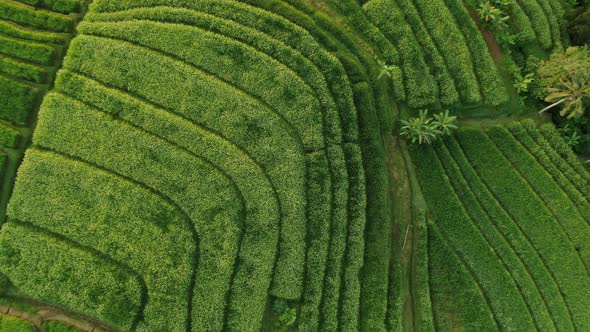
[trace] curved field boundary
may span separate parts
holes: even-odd
[[[496,195],[496,197],[521,225],[543,259],[551,269],[562,290],[576,328],[581,328],[587,323],[585,307],[586,297],[579,293],[584,290],[584,286],[587,276],[584,265],[572,246],[564,248],[563,244],[568,242],[567,236],[561,229],[561,225],[554,225],[550,211],[542,208],[543,201],[531,191],[529,195],[517,192],[523,188],[528,188],[528,184],[517,174],[513,176],[513,167],[500,151],[495,148],[490,140],[485,134],[475,131],[460,131],[458,135],[460,145],[468,160],[478,171],[480,177]],[[497,165],[493,169],[486,165]],[[496,174],[502,174],[501,178]]]
[[[248,212],[244,225],[254,224],[254,220],[264,220],[266,215],[273,216],[272,212],[265,212],[266,208],[262,203],[270,200],[260,196],[269,195],[275,199],[279,217],[282,209],[277,190],[263,166],[256,162],[250,154],[242,148],[229,141],[219,134],[203,128],[191,120],[183,117],[169,110],[165,110],[141,100],[135,100],[130,95],[126,96],[120,91],[105,86],[97,82],[78,74],[63,72],[59,75],[63,78],[57,89],[66,91],[70,98],[85,98],[108,114],[118,111],[118,121],[122,121],[135,128],[143,130],[163,141],[172,144],[196,157],[205,155],[209,161],[215,160],[236,185],[241,193],[241,200],[245,203],[244,210],[256,211],[256,215]],[[180,135],[168,134],[159,126],[151,126],[150,123],[166,124],[168,129],[177,128],[176,132],[185,134]],[[252,164],[254,169],[250,169],[243,164],[237,165],[230,159],[232,155],[241,156],[235,160],[247,160],[247,164]],[[277,216],[279,224],[279,233],[282,227],[283,221]],[[200,141],[203,146],[194,146],[193,141]],[[258,178],[264,179],[266,183],[256,184]],[[122,108],[116,110],[108,108],[117,105]],[[270,192],[266,194],[264,188],[269,187]],[[225,151],[220,154],[215,151]]]
[[[121,174],[97,165],[88,162],[79,158],[46,148],[42,148],[37,146],[37,147],[30,149],[30,153],[52,156],[56,156],[64,160],[64,166],[68,163],[80,163],[99,172],[110,175],[122,181],[130,184],[147,192],[173,207],[175,211],[183,221],[190,232],[194,245],[194,250],[191,256],[191,274],[188,286],[187,298],[188,308],[191,308],[192,289],[194,288],[195,280],[195,276],[198,264],[199,240],[192,221],[182,209],[168,197],[143,183],[132,179]],[[22,188],[26,188],[30,192],[30,188],[17,184],[14,196],[9,214],[18,218],[19,216],[29,217],[28,212],[22,212],[18,210],[18,202],[26,198],[26,191],[21,194]],[[38,223],[48,223],[45,221],[35,222]],[[141,312],[142,320],[145,313]],[[186,319],[190,321],[190,317]]]
[[[470,218],[472,223],[476,226],[490,248],[494,249],[505,270],[510,274],[518,289],[538,330],[556,330],[557,326],[548,312],[548,306],[545,298],[541,295],[540,287],[515,249],[514,246],[498,228],[498,221],[494,222],[492,216],[484,209],[483,205],[474,193],[467,180],[461,172],[458,165],[453,159],[445,144],[440,144],[436,150],[439,160],[444,167],[450,183]]]
[[[131,90],[137,97],[137,93],[141,93],[144,97],[148,98],[150,102],[157,102],[161,104],[162,102],[163,101],[159,101],[156,97],[152,95],[146,94],[146,92],[137,91],[133,91],[133,89],[127,89],[128,91]],[[73,68],[77,71],[80,71],[79,66],[83,66],[82,64],[78,65],[78,64],[73,65],[74,60],[67,62],[66,60],[66,68],[71,69],[69,68]],[[84,74],[93,76],[94,80],[98,76],[105,76],[103,75],[98,75],[94,72],[90,72],[89,70],[84,70]],[[168,102],[165,108],[169,109],[173,108],[177,106],[171,104],[171,102]],[[111,80],[107,78],[101,77],[100,77],[99,81],[108,80],[114,82],[114,80]],[[124,86],[123,83],[110,83],[112,84],[116,84],[121,86],[122,87]],[[294,151],[295,148],[291,149],[289,149],[285,152],[290,151]],[[243,94],[237,93],[238,97],[239,96]],[[288,154],[285,157],[290,158]],[[284,186],[285,188],[289,188],[289,186]],[[121,53],[121,56],[123,56],[123,53]],[[124,62],[125,64],[125,60],[121,60]],[[177,100],[173,101],[177,103]],[[306,169],[303,166],[302,169]],[[161,69],[155,69],[157,70],[155,71],[159,70]],[[161,105],[159,106],[163,106],[165,105]],[[292,174],[296,174],[298,173],[294,173]],[[125,53],[128,54],[128,52]],[[232,91],[231,88],[230,91]],[[293,159],[292,156],[291,159]]]
[[[559,156],[556,157],[559,159],[553,160],[548,156],[548,152],[539,145],[537,143],[532,136],[528,133],[524,127],[519,124],[515,124],[508,127],[509,130],[514,137],[531,155],[535,157],[538,162],[551,176],[556,184],[558,184],[567,195],[572,203],[578,211],[581,216],[590,216],[590,203],[584,196],[565,176],[560,170],[555,163],[563,162]],[[590,223],[590,219],[585,221]]]
[[[210,201],[203,205],[196,206],[194,200],[189,197],[197,195],[196,191],[204,192],[199,187],[204,186],[208,183],[207,191],[215,190],[216,185],[209,183],[213,178],[208,179],[202,176],[198,176],[194,171],[190,170],[185,166],[180,165],[180,159],[193,164],[193,169],[201,165],[191,158],[189,153],[179,149],[173,145],[166,144],[159,138],[149,138],[153,145],[155,141],[161,152],[152,151],[140,152],[140,145],[134,144],[121,143],[127,135],[128,141],[137,141],[141,142],[145,137],[147,142],[148,137],[152,135],[133,128],[116,123],[106,122],[107,116],[96,114],[85,110],[79,114],[73,107],[84,109],[79,103],[63,102],[63,101],[51,107],[55,108],[69,109],[69,124],[62,131],[62,138],[58,138],[54,129],[62,127],[58,122],[63,121],[56,111],[49,111],[53,108],[45,108],[42,114],[44,122],[37,130],[37,144],[41,144],[44,146],[53,146],[65,151],[78,155],[83,158],[88,159],[94,163],[106,163],[102,160],[109,160],[104,155],[96,154],[90,154],[83,148],[89,148],[83,144],[79,144],[75,146],[65,140],[67,140],[68,131],[77,130],[82,122],[91,123],[95,126],[100,122],[102,127],[109,127],[113,135],[116,140],[107,142],[107,138],[104,133],[90,133],[85,130],[80,130],[76,132],[83,132],[85,137],[91,137],[95,140],[93,144],[101,143],[106,147],[111,147],[111,155],[119,155],[125,152],[121,151],[121,148],[126,147],[130,150],[125,153],[128,161],[123,158],[106,162],[111,169],[119,169],[127,175],[135,178],[143,176],[148,182],[171,195],[176,202],[187,209],[192,219],[204,221],[215,218],[216,222],[230,223],[233,219],[232,215],[235,211],[237,220],[241,220],[246,216],[242,215],[245,208],[243,204],[243,200],[240,200],[240,209],[233,211],[223,212],[226,219],[210,204],[221,204],[224,200],[233,201],[229,197],[221,196],[219,202]],[[214,224],[207,228],[209,233],[207,242],[201,241],[201,243],[208,243],[205,248],[213,248],[220,245],[215,243],[221,241],[227,241],[233,245],[229,248],[221,248],[209,253],[229,260],[230,256],[233,261],[238,253],[238,248],[242,222],[238,225],[225,225],[225,226]],[[200,264],[200,266],[207,266],[207,272],[208,282],[218,285],[222,279],[230,282],[231,275],[233,270],[233,264],[225,266],[219,266],[215,268],[211,265],[217,265],[219,264],[212,260],[214,256],[210,256],[200,257],[200,262],[206,261],[208,265]],[[191,178],[201,178],[200,182],[204,182],[194,188],[186,187],[187,193],[177,193],[176,186],[182,186],[179,179],[170,179],[163,182],[156,177],[155,174],[165,174],[169,167],[175,169],[181,166],[182,170],[178,169],[175,174],[185,174],[187,180]],[[138,162],[138,156],[143,156],[148,158],[151,153],[156,153],[153,158],[160,160],[167,160],[166,164],[158,165],[144,165],[145,170],[141,172],[135,171],[136,175],[131,172],[133,163]],[[214,305],[212,292],[214,288],[218,297],[216,300],[222,302],[227,290],[211,285],[212,288],[206,291],[203,287],[206,283],[202,282],[197,284],[198,294],[211,296],[207,302],[202,302]],[[224,236],[219,239],[210,238],[216,233],[211,227],[226,227]],[[169,153],[174,149],[176,158],[160,156],[157,154],[164,153]],[[266,274],[264,271],[264,266],[257,266],[252,272]],[[209,162],[206,162],[212,170],[216,169],[221,174],[225,174],[222,170]],[[197,279],[203,278],[205,269],[197,274]],[[259,280],[267,280],[264,278],[252,278],[253,283]],[[48,127],[52,130],[51,138],[46,132]],[[238,186],[232,189],[240,196]],[[199,224],[201,230],[209,224]],[[218,275],[218,281],[210,278],[214,275]],[[240,255],[247,263],[251,261]],[[219,192],[222,193],[225,191],[229,192],[229,188]],[[226,178],[232,183],[230,177]],[[261,240],[267,238],[260,236]],[[272,254],[273,250],[267,251]],[[203,160],[201,156],[198,160]],[[238,214],[238,210],[243,212]],[[271,232],[270,236],[275,236]],[[132,154],[136,157],[131,158]],[[257,270],[259,267],[263,270]],[[275,241],[273,241],[273,249]],[[217,260],[222,258],[214,258]]]
[[[478,291],[482,298],[484,298],[487,308],[494,321],[496,330],[500,331],[502,326],[500,323],[499,318],[496,314],[493,308],[492,302],[487,293],[485,289],[482,287],[481,282],[478,278],[473,268],[467,263],[465,258],[457,248],[452,245],[449,241],[448,236],[434,224],[432,224],[431,229],[443,242],[450,251],[457,259],[466,270],[476,286]]]
[[[506,128],[496,128],[488,130],[487,135],[497,148],[511,164],[518,174],[527,184],[531,192],[544,204],[539,209],[545,208],[558,222],[562,231],[566,236],[574,248],[576,248],[590,242],[590,227],[559,184],[538,164],[533,156],[526,150],[522,144],[515,140]],[[588,275],[590,276],[590,251],[579,250],[575,249],[577,255],[584,266]],[[555,201],[557,196],[560,202]],[[525,164],[527,167],[523,168]]]
[[[358,213],[364,210],[364,196],[356,193],[359,189],[364,192],[363,177],[358,177],[360,173],[354,168],[363,163],[358,158],[361,152],[356,143],[354,130],[343,129],[345,125],[353,129],[357,127],[356,120],[348,124],[343,124],[347,118],[354,119],[346,114],[347,109],[354,103],[352,110],[358,108],[361,94],[371,90],[378,91],[385,88],[385,83],[376,88],[371,85],[369,90],[365,90],[362,84],[356,85],[349,90],[354,93],[347,97],[346,94],[337,95],[331,82],[335,80],[342,85],[353,85],[345,79],[351,74],[357,77],[351,78],[351,82],[359,83],[359,77],[364,78],[365,73],[363,68],[359,66],[358,59],[345,53],[334,53],[335,57],[328,53],[324,59],[332,59],[336,61],[333,65],[321,66],[321,57],[314,57],[314,52],[310,50],[301,51],[301,57],[292,57],[300,50],[292,46],[297,42],[289,40],[289,43],[283,42],[278,46],[274,44],[264,52],[271,60],[275,69],[282,71],[286,68],[291,70],[291,74],[296,74],[304,85],[315,94],[315,98],[321,107],[313,106],[315,110],[330,108],[335,112],[330,121],[338,120],[333,124],[340,126],[343,130],[341,139],[335,144],[330,143],[325,146],[318,146],[314,148],[301,149],[306,157],[307,165],[305,177],[313,180],[305,182],[310,196],[323,201],[318,209],[307,209],[309,219],[315,220],[322,228],[320,236],[312,240],[316,241],[317,250],[308,250],[308,254],[320,253],[324,257],[319,259],[316,271],[324,270],[316,275],[308,270],[307,275],[313,275],[317,280],[321,280],[318,290],[331,289],[326,295],[320,293],[318,305],[321,317],[326,318],[326,323],[321,323],[324,327],[339,326],[338,322],[334,325],[334,317],[339,318],[342,303],[354,301],[354,288],[350,291],[344,285],[345,280],[353,285],[359,282],[351,272],[356,268],[360,269],[359,262],[362,264],[362,258],[358,262],[358,253],[351,254],[352,247],[342,241],[350,238],[352,245],[357,246],[363,242],[353,237],[363,236],[357,231],[364,226],[364,213]],[[101,104],[95,99],[82,98],[78,99],[74,91],[61,91],[80,101],[91,103],[88,105],[101,111],[107,111],[112,119],[116,122],[125,121],[126,127],[134,128],[132,124],[138,125],[151,133],[156,133],[162,138],[166,138],[171,143],[189,148],[179,137],[174,136],[173,132],[165,130],[160,131],[155,127],[149,128],[147,119],[140,115],[131,113],[130,108],[123,112],[101,109]],[[179,128],[190,128],[195,123],[186,122],[172,114],[164,112],[175,108],[165,101],[152,98],[148,91],[135,91],[131,88],[131,98],[117,99],[121,101],[128,102],[127,107],[132,107],[156,106],[157,115],[169,120],[168,125],[172,123]],[[111,81],[106,76],[97,75],[86,68],[84,63],[76,63],[68,59],[65,66],[70,70],[61,76],[62,81],[58,83],[58,87],[69,81],[68,75],[88,78],[92,82],[103,85],[108,90],[108,95],[115,91],[114,100],[128,93],[128,86],[118,84],[103,84]],[[246,97],[264,105],[269,105],[268,110],[273,109],[270,105],[277,111],[277,104],[273,99],[261,97],[253,88],[248,86],[247,89],[255,93]],[[214,81],[221,76],[230,81],[234,79],[226,73],[220,73],[215,69],[211,69],[214,74],[207,78]],[[346,80],[338,80],[329,70],[343,68],[339,75]],[[315,72],[312,82],[300,78],[305,77],[306,71]],[[352,178],[339,182],[331,182],[337,174],[339,179],[346,175]],[[165,58],[170,56],[161,51],[158,55],[154,54],[154,58]],[[327,303],[338,303],[337,310],[331,310],[327,307],[333,308]],[[226,316],[225,325],[232,315],[231,311],[225,311]],[[327,274],[331,267],[336,267],[337,274]],[[186,63],[187,61],[181,59],[181,54],[177,54],[175,60]],[[379,97],[375,104],[383,105],[383,98]],[[252,156],[251,158],[258,158],[255,154],[244,147],[244,151],[248,151]],[[347,220],[348,224],[337,224],[337,220]],[[271,38],[263,37],[258,40],[271,42]],[[356,257],[357,258],[348,265],[348,257]],[[320,87],[328,85],[328,89],[314,89],[314,87]],[[235,85],[227,90],[235,91],[239,90]],[[288,58],[294,58],[292,64],[284,60]],[[290,20],[280,18],[295,27]],[[322,136],[330,132],[323,128]],[[243,40],[244,44],[249,44],[253,41]],[[309,225],[308,231],[313,230],[313,225]],[[299,134],[299,130],[293,130],[292,133]],[[230,22],[227,22],[229,26],[237,26]],[[242,90],[237,93],[249,94]],[[334,100],[335,104],[330,105],[330,100]],[[284,46],[289,47],[294,51],[287,50]],[[72,85],[68,89],[74,89],[76,85]],[[271,14],[277,19],[280,15]],[[259,57],[261,52],[254,52]],[[282,189],[276,187],[275,192]],[[369,74],[374,77],[374,71]],[[265,165],[261,160],[259,165]],[[239,244],[240,252],[243,246]],[[318,96],[318,92],[325,96]],[[339,114],[338,107],[342,107]],[[211,20],[212,24],[218,21]],[[328,38],[325,41],[332,37],[327,34]],[[229,328],[232,324],[224,326]],[[153,47],[151,51],[157,51]],[[194,121],[190,117],[185,118]],[[240,326],[246,326],[245,322]],[[222,84],[228,82],[217,82]],[[314,35],[311,40],[317,37]],[[309,205],[314,206],[315,202]],[[348,320],[348,313],[345,318]],[[280,38],[285,38],[285,34]],[[361,153],[366,154],[366,150]],[[328,172],[319,170],[329,170]],[[321,183],[319,187],[315,185]],[[279,230],[279,234],[284,233]],[[312,21],[316,20],[315,16]],[[318,22],[322,22],[320,18]],[[323,219],[327,217],[331,219]]]
[[[442,163],[434,148],[425,147],[417,154],[419,173],[425,197],[432,210],[436,224],[445,229],[444,233],[451,246],[461,252],[462,261],[469,265],[490,304],[501,330],[502,329],[530,330],[535,328],[532,309],[524,295],[521,280],[515,279],[511,272],[514,268],[509,268],[502,247],[498,250],[491,250],[494,232],[486,232],[482,230],[484,220],[477,219],[473,211],[466,210],[466,206],[461,199],[470,198],[459,194],[457,185],[450,181],[444,181],[444,185],[435,185],[442,179],[458,175],[453,172],[452,165]]]
[[[340,179],[333,182],[335,192],[334,196],[346,197],[348,191],[347,184],[348,175],[344,163],[344,156],[337,156],[343,153],[335,150],[337,149],[341,150],[340,147],[330,146],[327,150],[328,155],[333,155],[328,158],[331,165],[330,169],[338,169],[341,175],[336,177],[332,175],[332,179]],[[346,215],[341,215],[347,212],[341,208],[334,211],[336,213],[340,213],[340,216],[333,216],[333,219],[340,220],[345,220],[347,219]],[[93,25],[81,27],[81,31],[88,34],[88,30],[92,30]],[[279,264],[286,264],[285,259],[279,259]],[[296,266],[299,264],[291,262],[287,266]],[[133,21],[135,25],[142,23],[142,21]],[[285,224],[289,225],[294,223],[286,220]],[[327,123],[333,122],[334,116],[331,120],[326,120]],[[286,231],[285,234],[292,234],[293,232]],[[339,206],[346,205],[343,201]],[[320,90],[316,84],[316,90]],[[109,27],[109,25],[105,25],[102,27]],[[96,30],[92,33],[96,35]],[[103,35],[100,31],[98,35]],[[299,256],[303,258],[303,255]],[[275,283],[281,283],[280,281]],[[288,275],[284,272],[282,273]]]
[[[573,329],[572,316],[567,303],[563,297],[564,293],[557,281],[555,276],[546,263],[542,255],[534,248],[534,244],[518,222],[516,218],[499,199],[475,168],[470,165],[467,158],[457,140],[453,138],[444,143],[454,161],[459,167],[463,175],[477,197],[482,207],[495,223],[497,229],[502,231],[502,235],[506,238],[523,263],[535,282],[549,308],[553,320],[560,325],[559,330]],[[564,322],[569,323],[567,327],[563,326]]]
[[[180,24],[189,27],[197,27],[211,33],[238,41],[244,45],[254,48],[290,68],[316,92],[316,96],[328,109],[335,106],[342,111],[346,109],[351,110],[352,117],[340,111],[342,135],[346,138],[342,141],[349,143],[358,141],[358,129],[354,127],[356,120],[350,87],[346,75],[336,59],[322,48],[313,44],[307,43],[302,47],[293,48],[295,45],[288,44],[265,31],[261,31],[259,26],[253,28],[236,19],[242,18],[226,13],[219,13],[214,10],[203,5],[204,9],[196,6],[192,9],[172,7],[144,7],[109,13],[101,13],[89,15],[85,21],[89,23],[123,23],[136,20],[151,21],[161,23]],[[325,100],[330,93],[332,101]],[[312,51],[318,52],[314,54],[307,54]],[[334,81],[335,77],[343,82]],[[303,78],[312,75],[310,79]],[[342,88],[341,92],[337,87]],[[330,106],[333,102],[334,106]]]
[[[147,287],[144,279],[140,274],[122,262],[117,261],[97,250],[93,248],[82,245],[60,234],[55,233],[31,223],[11,219],[3,228],[3,235],[8,231],[18,229],[25,230],[36,237],[44,237],[49,238],[61,244],[75,249],[102,261],[115,266],[134,278],[138,284],[139,288],[139,302],[137,305],[137,312],[132,315],[133,317],[128,328],[134,329],[142,318],[142,313],[149,298]],[[42,294],[37,294],[46,298],[52,295]],[[75,310],[81,308],[70,308]],[[121,328],[124,326],[117,326]]]

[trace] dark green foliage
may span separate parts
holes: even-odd
[[[512,1],[508,6],[508,11],[510,18],[509,23],[512,33],[519,34],[519,38],[521,43],[526,44],[535,42],[536,37],[536,33],[534,29],[530,19],[522,8],[517,1]]]
[[[0,53],[2,53],[17,58],[40,64],[50,64],[55,53],[55,49],[50,46],[42,44],[27,42],[17,39],[9,37],[4,37],[0,35]]]
[[[573,13],[568,15],[570,19],[567,25],[567,30],[575,46],[576,45],[590,44],[590,8],[578,7]]]
[[[19,26],[13,23],[5,21],[0,21],[0,34],[17,38],[33,41],[45,43],[60,44],[64,42],[66,38],[66,35],[57,33],[41,31],[33,31]]]
[[[274,313],[278,315],[278,319],[275,323],[275,327],[280,330],[281,329],[287,328],[294,325],[297,319],[297,309],[291,304],[287,301],[283,299],[275,299],[272,306]]]
[[[6,147],[11,148],[15,146],[20,133],[16,130],[12,128],[1,123],[0,124],[0,147]]]
[[[40,83],[43,81],[46,75],[46,71],[43,67],[15,60],[11,58],[0,55],[0,73],[1,73],[20,79],[26,80],[31,82]]]
[[[20,5],[4,0],[0,0],[0,19],[4,19],[21,25],[25,25],[40,29],[44,29],[56,32],[67,32],[71,31],[75,19],[72,17],[64,15],[41,10],[34,10],[28,6]]]
[[[525,0],[516,0],[517,2],[529,18],[532,26],[536,34],[536,39],[543,48],[548,49],[552,47],[554,42],[551,36],[551,32],[548,19],[543,10],[537,1]]]
[[[11,79],[0,76],[0,119],[6,120],[20,125],[25,124],[29,113],[32,109],[36,101],[38,94],[38,89]]]

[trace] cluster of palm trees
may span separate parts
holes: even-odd
[[[406,120],[402,120],[402,126],[400,132],[401,135],[407,137],[411,143],[426,144],[430,144],[435,141],[441,136],[450,135],[452,131],[458,127],[454,123],[457,116],[451,116],[448,110],[434,115],[431,117],[428,116],[428,110],[423,109],[419,111],[419,116],[417,117]]]

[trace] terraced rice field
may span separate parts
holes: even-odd
[[[590,176],[553,127],[526,122],[484,130],[462,129],[456,135],[430,147],[410,148],[399,139],[399,120],[421,108],[502,108],[514,94],[483,36],[481,24],[472,18],[474,4],[457,0],[93,0],[0,0],[0,166],[3,182],[0,204],[0,303],[8,306],[0,320],[0,331],[73,331],[229,331],[574,330],[589,330]],[[510,7],[510,29],[526,36],[528,45],[543,52],[562,47],[565,4],[559,0],[514,1]],[[286,328],[276,303],[285,304],[295,317]],[[33,324],[14,313],[15,303],[28,305]],[[387,65],[389,79],[385,79],[379,64]]]
[[[87,2],[79,0],[24,0],[20,1],[2,0],[0,5],[0,174],[2,193],[0,200],[1,221],[5,219],[5,209],[14,180],[15,173],[30,138],[35,119],[36,112],[43,96],[53,83],[54,76],[66,51],[69,40],[73,37],[75,25],[82,16]]]
[[[4,271],[18,289],[34,297],[71,308],[110,323],[121,330],[219,330],[252,330],[260,328],[269,295],[290,300],[302,299],[301,318],[312,329],[319,328],[320,320],[327,326],[357,326],[366,211],[365,184],[355,99],[368,95],[360,82],[356,96],[341,62],[305,30],[284,17],[237,2],[96,1],[78,30],[51,92],[44,99],[31,148],[27,151],[8,211],[11,221],[3,226],[2,242]],[[39,271],[35,279],[28,274],[32,269]],[[170,43],[171,38],[180,38],[183,43]]]
[[[434,321],[439,329],[457,328],[476,329],[483,326],[495,327],[501,330],[585,330],[590,322],[588,284],[590,229],[589,225],[590,207],[588,194],[588,172],[579,168],[579,162],[571,163],[560,156],[564,144],[553,129],[538,130],[535,124],[531,121],[483,130],[465,130],[433,148],[415,150],[415,159],[421,184],[432,214],[432,221],[428,230],[428,257]]]

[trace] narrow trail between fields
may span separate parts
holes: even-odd
[[[498,43],[493,33],[488,29],[483,27],[479,18],[478,14],[475,9],[465,3],[465,6],[476,24],[478,28],[481,32],[485,42],[492,57],[495,63],[498,64],[502,62],[502,58],[503,56],[501,47]]]
[[[37,331],[42,331],[43,324],[47,322],[54,321],[62,323],[66,325],[74,327],[82,331],[89,332],[109,332],[113,330],[105,326],[101,326],[96,322],[89,322],[91,321],[73,319],[61,310],[48,306],[42,306],[34,313],[26,312],[9,305],[0,305],[0,314],[21,319],[26,321],[32,325]]]

